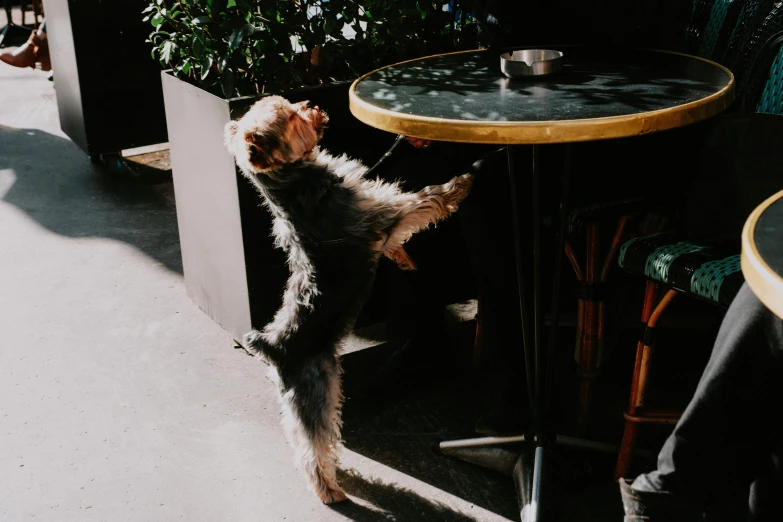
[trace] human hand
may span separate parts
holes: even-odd
[[[409,143],[415,147],[423,149],[427,148],[432,144],[432,140],[423,139],[414,137],[406,136],[404,139]]]

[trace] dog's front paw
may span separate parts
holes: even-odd
[[[462,175],[455,178],[455,185],[460,192],[465,192],[465,195],[470,192],[474,179],[474,175],[470,173],[467,173]]]
[[[470,173],[453,178],[453,186],[444,196],[447,207],[451,213],[457,210],[459,204],[467,197],[471,190],[474,178],[473,174],[468,174]]]

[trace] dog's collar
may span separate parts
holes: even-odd
[[[349,237],[340,238],[320,241],[314,241],[306,239],[302,239],[301,241],[312,246],[319,247],[319,246],[337,244],[342,243],[352,238]]]

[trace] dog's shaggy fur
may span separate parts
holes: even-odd
[[[334,157],[317,147],[329,117],[317,108],[304,103],[293,104],[278,96],[269,96],[256,103],[244,117],[225,126],[225,143],[244,175],[254,183],[274,218],[273,232],[276,246],[287,252],[290,274],[279,311],[263,330],[249,332],[242,341],[247,349],[261,354],[271,364],[273,377],[279,387],[285,432],[295,450],[297,466],[305,472],[317,496],[325,503],[338,502],[347,498],[336,482],[337,453],[340,445],[342,391],[339,352],[341,341],[350,332],[372,284],[380,255],[385,255],[404,269],[415,268],[402,246],[414,233],[452,214],[471,189],[472,175],[457,176],[444,185],[427,187],[416,193],[404,193],[397,184],[363,178],[368,168],[344,156]]]

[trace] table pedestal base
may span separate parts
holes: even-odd
[[[540,444],[533,437],[519,436],[485,437],[440,442],[439,447],[443,454],[513,477],[519,505],[520,519],[524,522],[539,522],[543,521],[541,511],[545,501],[542,491],[547,469],[546,462],[551,446]],[[559,435],[552,437],[554,444],[569,447],[617,454],[620,446]]]
[[[527,173],[515,171],[515,146],[507,147],[517,279],[528,398],[531,414],[530,434],[511,437],[491,437],[443,442],[439,444],[442,452],[513,476],[518,496],[521,521],[526,522],[538,522],[542,520],[542,489],[546,472],[547,452],[553,444],[563,444],[576,447],[615,452],[618,448],[611,445],[567,437],[552,435],[550,409],[559,307],[560,280],[564,248],[570,174],[570,145],[564,148],[564,173],[559,197],[541,198],[540,147],[533,144],[529,191],[524,191],[528,198],[524,206],[519,203],[518,182]],[[551,291],[551,325],[548,338],[545,343],[544,330],[545,306],[543,302],[544,286],[542,268],[542,216],[544,212],[541,204],[546,201],[559,201],[558,208],[552,210],[553,226],[556,218],[553,272]],[[523,210],[532,221],[532,236],[529,243],[523,241],[520,224]],[[496,445],[521,443],[521,450],[515,452],[496,447]],[[526,259],[532,247],[532,266]],[[529,294],[527,286],[531,283],[533,292]]]

